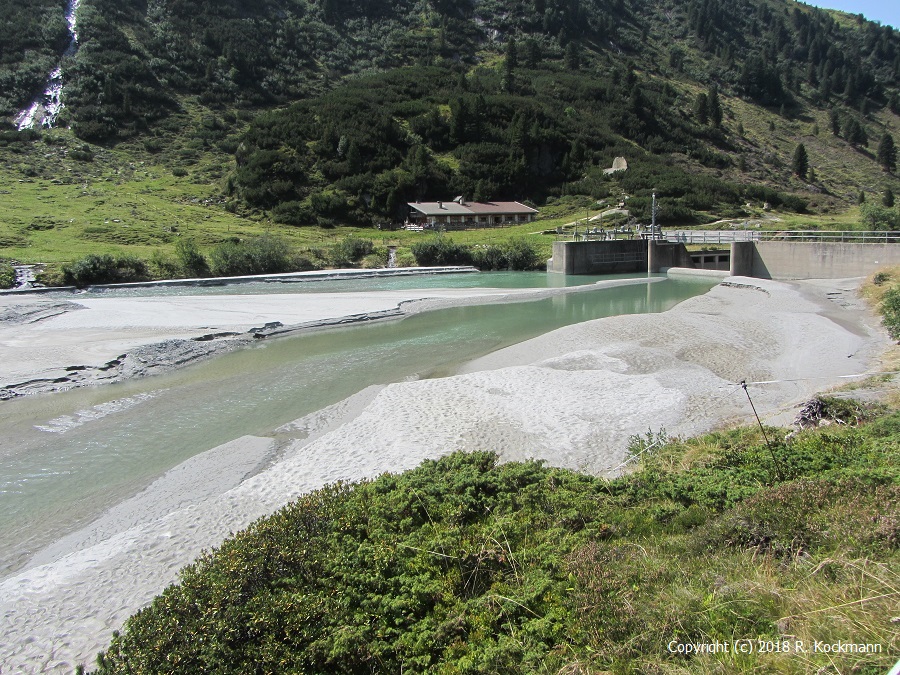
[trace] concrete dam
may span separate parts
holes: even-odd
[[[548,262],[548,271],[572,275],[585,274],[599,275],[644,272],[657,273],[673,267],[725,271],[732,275],[781,280],[816,278],[843,278],[865,276],[884,266],[900,265],[900,241],[891,240],[864,243],[831,241],[736,241],[715,250],[689,252],[684,243],[653,240],[603,240],[595,241],[553,242],[553,256]]]

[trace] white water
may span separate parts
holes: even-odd
[[[30,106],[19,113],[14,120],[18,130],[31,129],[37,124],[47,128],[52,128],[55,124],[59,114],[64,106],[62,99],[63,82],[62,75],[62,68],[61,63],[49,74],[44,91],[34,99]],[[69,0],[66,11],[66,20],[69,26],[70,42],[62,57],[64,58],[71,56],[77,51],[78,41],[76,13],[80,0]]]

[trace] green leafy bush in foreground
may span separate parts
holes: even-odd
[[[668,444],[648,457],[637,472],[610,482],[533,462],[500,464],[492,453],[453,454],[408,472],[358,484],[336,484],[307,495],[237,535],[182,572],[180,581],[129,621],[98,660],[100,673],[400,673],[593,673],[826,672],[884,673],[897,658],[900,632],[892,621],[900,594],[900,415],[894,412],[863,426],[806,431],[768,450],[756,431],[743,429]],[[671,644],[757,638],[805,642],[810,652],[682,655],[671,651]],[[812,653],[813,640],[881,644],[881,654]]]

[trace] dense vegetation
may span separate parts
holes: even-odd
[[[649,215],[650,190],[654,187],[667,202],[659,217],[663,222],[691,220],[696,210],[707,210],[724,203],[733,206],[755,198],[802,211],[806,202],[769,189],[763,197],[757,187],[747,189],[709,176],[695,176],[661,158],[659,154],[685,151],[709,166],[731,163],[727,156],[707,150],[708,135],[727,145],[723,135],[679,114],[676,90],[617,67],[606,72],[570,70],[552,61],[536,63],[531,70],[516,66],[514,86],[493,70],[478,70],[468,78],[450,68],[412,67],[354,80],[325,95],[257,118],[245,135],[236,156],[238,167],[228,186],[250,206],[272,209],[274,219],[294,225],[397,221],[405,214],[406,202],[435,195],[463,194],[474,200],[531,198],[539,202],[563,190],[596,198],[618,197],[623,190],[637,197],[628,205],[639,218]],[[607,177],[599,170],[619,154],[629,154],[634,168],[622,177]],[[624,143],[623,136],[647,149],[643,151]]]
[[[191,126],[192,150],[219,149],[234,154],[238,164],[225,189],[240,198],[235,208],[263,209],[287,224],[376,223],[398,219],[406,200],[462,193],[472,198],[544,198],[565,193],[617,198],[622,190],[638,198],[630,206],[642,218],[648,214],[649,191],[656,186],[663,199],[662,222],[697,222],[700,212],[760,200],[802,212],[805,200],[746,188],[758,180],[723,180],[717,173],[744,169],[753,146],[725,98],[749,101],[787,119],[820,111],[831,113],[833,133],[861,152],[891,130],[875,114],[889,109],[899,113],[900,33],[864,20],[846,21],[812,7],[745,1],[724,6],[703,0],[474,0],[470,3],[271,0],[265,2],[178,0],[148,4],[134,0],[83,0],[78,12],[79,50],[64,66],[66,108],[62,117],[82,139],[103,143],[140,134],[151,153],[162,149],[185,121]],[[0,76],[7,114],[24,106],[66,41],[62,2],[39,8],[32,2],[0,5],[0,16],[14,44],[0,53]],[[600,171],[617,155],[626,155],[636,166],[622,183],[605,179]],[[261,115],[242,138],[234,132],[243,113],[292,101],[290,107]],[[191,120],[170,121],[185,106],[201,108]],[[878,163],[893,167],[879,147]]]
[[[611,482],[533,463],[498,464],[493,453],[454,454],[400,475],[388,475],[358,485],[337,484],[308,495],[240,533],[184,571],[181,581],[132,618],[99,659],[99,673],[232,672],[439,672],[443,673],[596,672],[706,672],[758,670],[799,673],[826,666],[859,673],[883,673],[895,660],[900,637],[889,621],[896,606],[896,572],[900,557],[898,442],[900,414],[885,414],[859,427],[854,425],[872,415],[853,403],[825,398],[823,408],[843,425],[799,434],[768,449],[757,431],[737,430],[669,444],[643,454],[640,470]],[[805,641],[808,652],[699,655],[687,657],[669,652],[668,643],[745,639]],[[869,656],[812,653],[812,641],[840,639],[882,644],[883,653]],[[632,452],[644,450],[648,443],[635,438]]]
[[[60,56],[69,42],[68,26],[65,19],[66,0],[0,0],[0,29],[3,37],[0,41],[0,117],[15,115],[30,99],[43,88],[50,72],[55,68]]]
[[[93,99],[94,110],[87,113],[73,104],[75,119],[92,133],[101,131],[91,124],[113,119],[127,134],[137,120],[136,112],[161,112],[160,89],[199,92],[202,102],[215,106],[260,106],[319,93],[341,75],[394,68],[406,64],[456,63],[466,68],[484,59],[484,49],[508,45],[503,87],[514,91],[519,81],[518,62],[531,69],[546,57],[564,62],[568,70],[595,65],[610,55],[623,53],[636,61],[663,62],[704,82],[713,80],[765,105],[793,107],[799,95],[815,97],[817,103],[850,102],[853,109],[861,96],[883,106],[894,92],[884,88],[900,74],[900,39],[895,31],[866,21],[849,28],[821,10],[747,1],[725,5],[700,0],[654,4],[645,0],[520,0],[455,3],[442,1],[362,2],[355,0],[269,0],[265,2],[176,0],[148,5],[139,1],[83,0],[79,17],[81,49],[69,74],[76,83],[78,103]],[[34,68],[29,48],[61,52],[66,31],[60,26],[62,2],[55,2],[51,11],[32,2],[9,8],[10,27],[22,29],[18,50],[5,57],[11,68]],[[521,40],[520,54],[508,52],[510,37]],[[43,27],[35,20],[46,15],[51,20]],[[110,126],[106,135],[121,133]]]

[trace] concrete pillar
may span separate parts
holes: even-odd
[[[753,276],[753,264],[755,249],[755,243],[751,241],[746,241],[740,242],[736,241],[731,243],[730,274],[733,276]]]
[[[648,271],[651,273],[659,273],[663,267],[672,267],[670,251],[668,250],[658,242],[651,239],[648,243]]]

